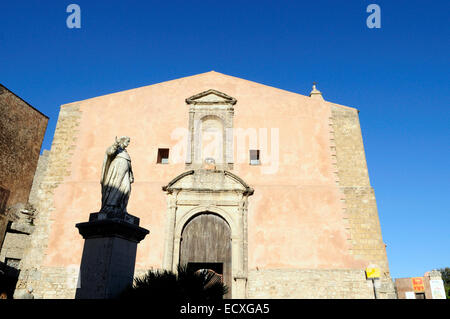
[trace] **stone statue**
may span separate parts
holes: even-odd
[[[106,150],[105,157],[103,163],[101,178],[102,194],[102,204],[100,212],[113,214],[113,216],[123,216],[127,214],[127,205],[131,190],[131,185],[134,181],[131,165],[131,159],[125,148],[130,144],[130,137],[125,136],[115,139],[115,143]]]

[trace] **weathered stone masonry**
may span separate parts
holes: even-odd
[[[26,251],[25,256],[21,263],[21,271],[15,294],[21,293],[29,286],[33,287],[36,298],[73,298],[75,293],[78,268],[50,267],[44,267],[45,254],[51,227],[54,217],[52,214],[54,210],[53,201],[53,197],[54,191],[66,176],[70,176],[71,155],[75,146],[81,114],[78,104],[74,103],[62,106],[59,116],[45,174],[35,194],[31,194],[36,201],[35,207],[38,213],[35,223],[35,229],[30,238],[30,244]]]
[[[389,273],[389,269],[385,247],[382,237],[374,191],[370,184],[359,120],[358,110],[330,104],[332,113],[332,124],[336,149],[336,158],[337,172],[340,188],[344,196],[345,206],[345,214],[348,221],[348,228],[350,235],[351,253],[355,258],[366,261],[367,265],[372,264],[379,266],[382,271],[381,286],[378,291],[381,298],[391,298],[395,296],[392,280]]]
[[[2,210],[17,204],[24,206],[27,203],[43,139],[49,118],[2,85],[0,83],[0,109],[1,113],[0,122],[0,250],[8,220]]]
[[[288,299],[292,298],[301,299],[373,299],[373,290],[370,282],[365,282],[365,274],[363,270],[340,269],[331,270],[325,269],[273,269],[269,270],[253,270],[249,272],[248,287],[248,298],[275,298]]]

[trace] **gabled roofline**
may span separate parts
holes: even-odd
[[[42,115],[46,118],[49,119],[49,117],[44,114],[29,103],[22,98],[6,87],[2,84],[0,82],[0,87],[1,87],[6,90],[12,94],[17,98],[23,102],[31,108],[38,112],[38,113]]]
[[[280,91],[286,93],[295,95],[303,98],[309,100],[312,98],[307,95],[297,92],[291,91],[266,84],[234,76],[212,70],[210,71],[204,72],[192,75],[185,76],[164,81],[132,88],[114,92],[104,94],[84,99],[61,104],[61,106],[69,105],[74,103],[78,103],[101,98],[118,94],[122,94],[128,92],[152,86],[163,85],[183,79],[193,78],[194,77],[205,76],[209,74],[219,74],[219,75],[238,80],[248,82],[272,89]],[[323,100],[322,102],[327,103],[331,103],[335,105],[340,107],[344,107],[352,109],[356,109],[356,108],[335,103],[327,100]],[[190,99],[196,96],[197,94],[190,98]],[[219,92],[223,95],[225,93]],[[207,92],[207,91],[200,93],[199,94]]]

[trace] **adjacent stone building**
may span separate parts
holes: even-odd
[[[364,271],[368,265],[382,269],[377,294],[380,299],[395,297],[379,221],[374,191],[370,184],[357,109],[326,101],[315,87],[308,96],[290,92],[212,71],[197,75],[63,105],[60,112],[46,171],[37,190],[37,216],[31,242],[23,260],[17,290],[21,291],[31,285],[37,298],[74,298],[77,282],[83,242],[74,224],[88,220],[89,214],[99,210],[101,197],[99,184],[104,153],[117,136],[131,136],[131,143],[127,149],[131,157],[135,180],[127,210],[141,219],[141,226],[152,231],[138,247],[136,266],[138,276],[150,268],[175,269],[181,263],[193,267],[211,269],[220,274],[230,289],[229,298],[374,298],[372,282],[367,280]]]
[[[4,264],[5,268],[17,273],[24,248],[25,240],[33,229],[29,224],[26,210],[38,160],[41,147],[48,121],[48,117],[43,114],[5,87],[0,84],[0,109],[1,113],[0,122],[0,263]]]
[[[436,270],[425,272],[424,276],[419,277],[405,278],[395,278],[395,287],[398,299],[446,299],[446,294],[442,277],[441,273]]]

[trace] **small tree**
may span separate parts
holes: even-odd
[[[437,270],[441,272],[443,283],[444,281],[444,288],[446,292],[447,299],[450,299],[450,269],[449,267],[445,267]]]
[[[227,293],[228,289],[224,283],[215,279],[215,274],[208,272],[197,272],[185,266],[177,266],[177,273],[166,270],[149,270],[145,276],[135,278],[133,286],[125,290],[120,297],[121,299],[146,300],[169,302],[175,303],[192,302],[216,302],[222,300],[223,296]]]

